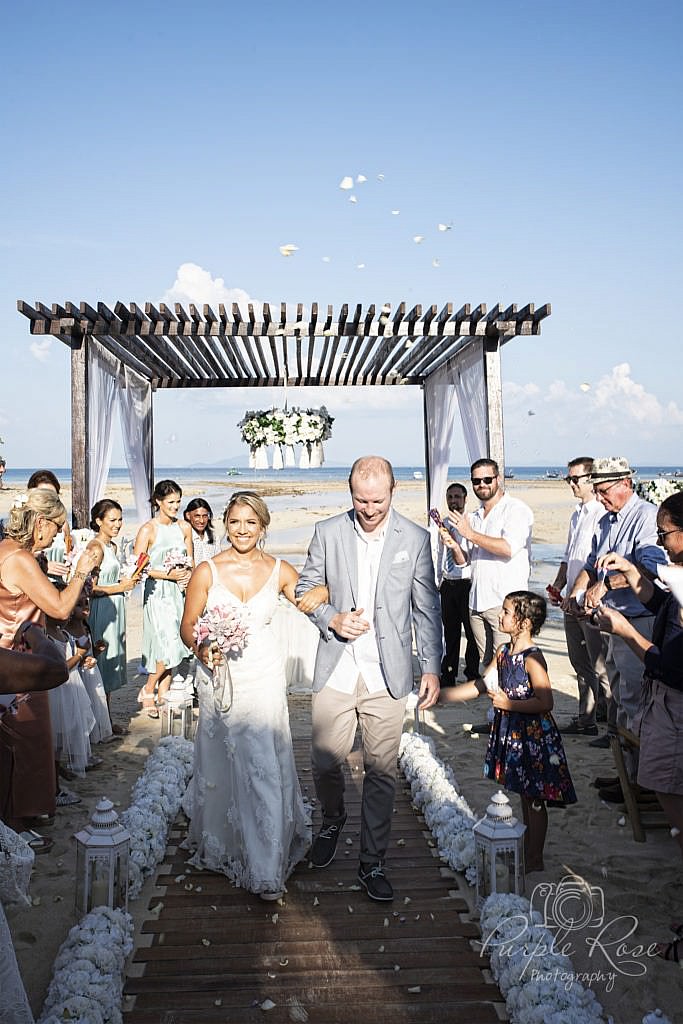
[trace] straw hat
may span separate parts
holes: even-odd
[[[631,477],[633,473],[626,458],[614,456],[608,457],[594,458],[591,475],[591,482],[596,483],[614,481]]]

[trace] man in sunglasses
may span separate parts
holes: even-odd
[[[564,612],[564,625],[568,655],[578,683],[579,715],[561,733],[569,735],[598,736],[597,716],[599,705],[604,711],[604,722],[610,694],[610,686],[605,661],[606,643],[587,617],[581,617]],[[576,578],[583,569],[590,552],[598,521],[606,514],[604,507],[595,496],[591,479],[594,460],[590,457],[578,457],[568,462],[568,472],[565,479],[578,503],[571,516],[565,553],[554,581],[547,589],[550,601],[556,605],[562,604],[561,593],[566,587],[566,595],[571,594]]]
[[[565,604],[565,610],[573,614],[588,616],[602,604],[616,609],[626,616],[643,636],[651,639],[654,616],[639,600],[622,573],[596,570],[596,560],[610,552],[622,555],[654,579],[660,565],[667,564],[666,554],[657,543],[657,507],[637,496],[633,489],[632,470],[624,457],[607,457],[594,460],[591,476],[595,496],[608,513],[598,520],[590,552]],[[643,665],[621,637],[609,634],[606,663],[611,685],[611,697],[608,710],[608,734],[616,734],[618,724],[631,728],[640,700]],[[600,737],[590,745],[609,746],[609,737]]]
[[[530,570],[531,534],[533,523],[533,512],[525,503],[506,494],[502,488],[498,464],[493,459],[478,459],[470,468],[470,478],[475,496],[480,502],[479,508],[470,515],[451,510],[449,517],[458,532],[468,543],[472,571],[469,604],[472,629],[483,666],[488,665],[498,646],[509,638],[498,627],[504,597],[513,590],[527,590]]]

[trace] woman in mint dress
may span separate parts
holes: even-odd
[[[148,672],[147,682],[140,691],[138,700],[150,718],[158,718],[157,704],[162,703],[171,682],[172,669],[191,653],[180,638],[180,628],[184,607],[184,592],[191,574],[193,545],[190,524],[177,518],[182,496],[181,488],[172,480],[163,480],[156,484],[151,500],[152,506],[159,513],[141,527],[135,540],[134,554],[146,553],[151,557],[144,591],[142,661]],[[163,562],[171,551],[189,560],[188,567],[167,568]]]
[[[126,663],[126,619],[125,594],[133,588],[137,581],[130,577],[121,577],[121,567],[115,540],[122,528],[122,508],[118,502],[108,499],[97,501],[91,511],[91,528],[97,534],[91,543],[102,551],[102,559],[96,584],[93,589],[90,606],[89,626],[109,709],[111,693],[123,686],[127,682]],[[112,732],[116,735],[125,735],[127,730],[117,723],[112,723]],[[102,641],[107,647],[97,654],[97,645]]]

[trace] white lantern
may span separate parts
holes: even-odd
[[[520,895],[524,892],[524,857],[523,838],[527,827],[514,818],[508,798],[501,790],[494,794],[483,818],[473,826],[477,874],[477,906],[481,906],[485,899],[494,893],[512,893]]]
[[[82,916],[98,906],[127,909],[128,893],[128,871],[130,834],[120,822],[111,801],[103,797],[98,803],[90,823],[74,837],[77,845],[76,890],[76,908]]]
[[[184,686],[175,692],[173,685],[167,693],[164,701],[160,707],[160,714],[161,736],[181,736],[187,739],[192,739],[193,729],[193,702],[192,697]]]

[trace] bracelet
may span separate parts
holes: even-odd
[[[72,578],[78,579],[84,582],[88,577],[89,573],[84,573],[86,572],[75,570]]]

